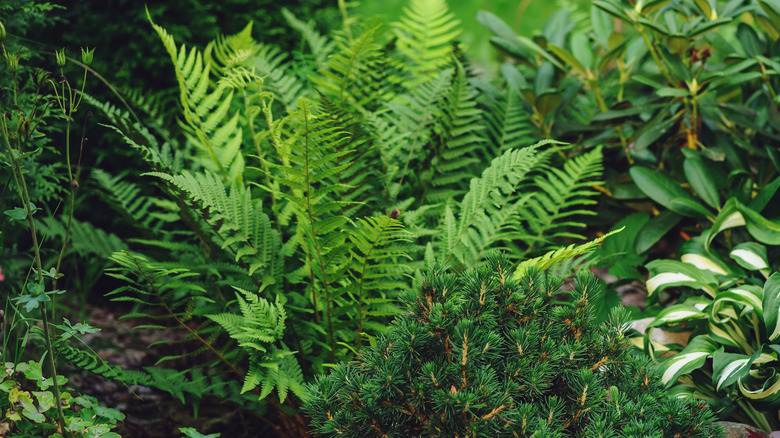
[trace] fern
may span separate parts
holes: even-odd
[[[252,275],[258,269],[263,269],[265,285],[270,285],[277,281],[277,273],[281,263],[278,258],[278,251],[280,242],[278,234],[271,227],[270,219],[262,212],[262,204],[252,200],[250,191],[234,183],[230,189],[228,194],[220,178],[212,173],[194,173],[184,172],[179,175],[171,175],[163,173],[149,173],[171,183],[187,194],[191,202],[199,204],[202,208],[201,215],[215,229],[215,236],[221,248],[230,248],[235,256],[235,261],[243,263],[248,266],[248,274]]]
[[[598,238],[584,244],[577,245],[573,244],[550,251],[543,255],[535,258],[526,260],[518,265],[513,276],[515,280],[521,278],[525,272],[532,267],[541,271],[546,270],[557,263],[565,261],[581,255],[586,254],[594,249],[605,239],[610,236],[623,230],[623,227],[612,231]]]
[[[482,258],[484,251],[500,240],[510,240],[503,237],[509,222],[507,215],[517,212],[518,206],[529,200],[529,193],[516,198],[515,193],[523,182],[527,181],[527,174],[538,165],[545,155],[536,152],[540,144],[524,148],[508,151],[501,156],[494,159],[489,167],[484,170],[480,178],[473,178],[470,182],[470,188],[459,204],[460,208],[457,220],[449,204],[446,208],[440,229],[439,258],[447,263],[453,258],[468,267],[476,263]]]
[[[321,35],[316,31],[313,21],[305,22],[298,20],[287,8],[282,8],[282,13],[288,23],[291,27],[299,32],[309,47],[310,52],[314,58],[314,63],[312,71],[318,70],[325,65],[328,58],[334,50],[336,44],[332,40]]]
[[[255,351],[250,357],[249,371],[245,377],[241,393],[253,390],[262,383],[261,399],[269,395],[275,387],[280,399],[280,404],[284,402],[288,387],[299,397],[304,397],[302,372],[296,360],[290,356],[294,353],[285,348],[280,348],[275,345],[282,339],[287,315],[279,294],[274,304],[242,289],[236,288],[237,298],[241,315],[226,313],[208,315],[209,319],[220,325],[243,348]]]
[[[191,142],[197,146],[208,158],[201,161],[207,169],[217,172],[228,182],[241,180],[244,170],[244,160],[241,150],[243,131],[238,125],[239,115],[237,111],[230,116],[230,108],[234,93],[228,82],[219,81],[215,87],[211,87],[211,64],[206,60],[201,52],[194,48],[188,51],[184,45],[177,48],[173,38],[165,29],[155,24],[147,11],[148,19],[161,39],[174,64],[174,68],[180,91],[180,102],[183,112],[185,129]]]
[[[600,177],[603,169],[601,161],[602,157],[601,148],[597,148],[566,161],[562,169],[548,165],[534,180],[537,189],[535,194],[521,211],[520,214],[527,219],[527,234],[524,239],[531,244],[525,253],[532,251],[538,244],[549,245],[555,241],[566,238],[585,239],[581,235],[571,232],[571,228],[583,228],[585,224],[574,219],[574,216],[584,216],[596,214],[583,207],[597,203],[593,198],[598,192],[590,188],[602,182],[593,179]]]
[[[373,102],[379,99],[385,99],[389,96],[383,78],[386,73],[384,66],[386,60],[379,45],[377,35],[377,28],[372,28],[362,33],[355,41],[344,38],[337,40],[340,47],[339,51],[330,57],[329,62],[311,79],[320,92],[329,98],[340,107],[353,111],[360,112],[372,107]]]
[[[449,64],[453,53],[452,44],[460,33],[459,26],[460,22],[448,11],[446,0],[413,0],[410,7],[404,8],[404,14],[397,23],[392,23],[398,51],[405,57],[401,62],[409,80],[408,86],[414,86],[432,79],[440,72],[442,68]]]
[[[486,123],[486,133],[491,153],[496,156],[502,154],[507,150],[521,147],[535,141],[535,136],[536,129],[531,121],[529,112],[524,108],[523,102],[517,91],[511,88],[501,91],[489,86],[483,85],[480,89],[482,96],[481,102],[484,107],[484,111]]]

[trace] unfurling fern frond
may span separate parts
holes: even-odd
[[[204,167],[220,174],[226,182],[240,181],[244,171],[244,158],[241,152],[243,130],[238,125],[239,115],[237,111],[230,115],[233,91],[229,83],[218,81],[216,86],[212,86],[211,64],[200,51],[194,48],[188,51],[183,44],[177,49],[174,38],[159,25],[155,24],[147,11],[148,19],[160,37],[166,50],[171,57],[180,91],[180,101],[184,117],[183,126],[190,141],[197,146],[203,156],[201,163]]]
[[[428,81],[437,75],[452,59],[453,48],[452,44],[460,33],[459,22],[448,10],[446,0],[413,0],[410,7],[404,8],[404,13],[399,22],[392,24],[394,32],[397,38],[397,49],[406,58],[402,61],[402,66],[410,79],[408,85],[413,86]]]
[[[263,269],[265,286],[276,282],[281,265],[279,250],[280,239],[276,230],[272,229],[270,220],[262,209],[262,203],[253,201],[249,190],[235,183],[231,187],[228,193],[221,179],[213,173],[199,173],[193,174],[185,171],[178,175],[171,175],[164,173],[149,173],[168,182],[188,195],[190,202],[198,206],[204,220],[213,227],[215,238],[222,249],[229,248],[233,253],[236,261],[245,264],[248,268],[248,274],[252,275],[257,269]]]

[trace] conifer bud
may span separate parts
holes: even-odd
[[[56,57],[56,62],[59,67],[64,67],[66,63],[65,51],[64,47],[63,49],[55,51]]]

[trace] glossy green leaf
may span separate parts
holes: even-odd
[[[552,44],[548,44],[547,48],[551,51],[567,65],[577,72],[584,75],[586,71],[585,67],[574,55],[563,48]]]
[[[647,123],[644,128],[640,130],[631,150],[632,153],[642,151],[652,144],[668,131],[677,121],[680,113],[676,114],[670,118],[663,113],[659,113],[654,119]]]
[[[746,398],[753,401],[760,402],[770,408],[777,405],[780,400],[780,377],[774,369],[767,370],[768,377],[764,378],[759,385],[752,384],[748,385],[743,379],[738,382],[741,394]]]
[[[654,245],[676,225],[678,224],[682,217],[676,213],[670,210],[666,210],[650,220],[643,228],[638,235],[634,245],[634,250],[637,254],[641,254],[647,251]]]
[[[773,341],[780,337],[780,273],[776,272],[770,276],[763,286],[763,297],[762,304],[764,315],[764,322],[767,332],[769,341]]]
[[[676,324],[688,321],[707,319],[707,314],[693,306],[682,304],[676,304],[663,309],[662,311],[657,314],[655,318],[647,327],[655,327],[672,324]]]
[[[737,309],[741,309],[738,316],[742,317],[745,314],[749,312],[755,312],[758,316],[760,320],[763,320],[763,306],[762,302],[763,296],[763,289],[754,285],[742,285],[726,291],[719,292],[710,305],[710,311],[711,317],[716,318],[721,311],[723,307],[728,306],[734,307],[736,305]]]
[[[689,91],[685,89],[673,88],[669,87],[665,87],[655,91],[659,96],[666,97],[686,97],[690,95]]]
[[[555,58],[533,41],[526,37],[521,36],[517,38],[521,43],[537,54],[541,56],[546,60],[561,70],[566,70],[564,66],[558,62]]]
[[[642,166],[632,166],[629,171],[632,178],[639,188],[652,200],[682,215],[694,217],[706,217],[708,214],[708,210],[696,201],[694,197],[688,192],[683,189],[680,185],[663,174]]]
[[[773,198],[777,192],[778,188],[780,188],[780,177],[776,177],[771,183],[765,185],[758,193],[753,199],[748,206],[750,208],[758,212],[761,212]]]
[[[686,158],[683,165],[685,175],[687,180],[696,194],[706,203],[714,209],[719,209],[721,205],[720,198],[717,188],[718,186],[715,175],[712,173],[711,168],[706,164],[698,151],[694,151],[690,149],[684,149],[684,154]]]

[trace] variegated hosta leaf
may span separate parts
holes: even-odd
[[[725,318],[719,321],[710,320],[707,325],[709,336],[721,344],[737,348],[748,353],[752,353],[756,347],[750,342],[755,338],[752,327],[741,324],[736,318],[732,311],[732,317],[727,319]]]
[[[746,269],[753,270],[758,270],[763,272],[768,270],[769,266],[767,258],[767,250],[765,246],[754,242],[746,242],[738,245],[730,252],[730,256],[741,266]]]
[[[714,298],[718,290],[716,278],[713,273],[709,271],[699,269],[692,265],[674,260],[656,260],[647,264],[647,267],[650,272],[650,277],[646,283],[648,295],[672,286],[686,286],[704,291]]]
[[[720,292],[710,306],[711,317],[716,320],[721,319],[718,315],[724,307],[729,306],[738,310],[737,317],[741,318],[751,312],[757,314],[760,320],[763,321],[763,310],[762,301],[763,293],[760,287],[752,285],[743,285],[726,291]]]
[[[666,308],[660,312],[658,314],[653,322],[648,327],[648,328],[694,320],[706,319],[707,315],[701,310],[693,306],[685,304],[678,304]]]
[[[727,387],[736,382],[741,378],[748,375],[751,365],[761,352],[759,350],[751,356],[740,354],[725,353],[723,347],[713,353],[713,383],[715,384],[716,390],[720,391],[722,388]]]
[[[774,368],[766,367],[766,378],[761,378],[755,377],[740,379],[738,381],[740,392],[745,398],[755,402],[759,405],[765,405],[767,408],[772,407],[774,410],[780,400],[780,375],[778,375]]]
[[[668,387],[675,383],[680,376],[691,372],[703,366],[707,358],[711,356],[718,348],[718,344],[707,336],[696,336],[689,344],[686,348],[676,355],[671,357],[658,365],[662,373],[662,380]]]
[[[737,206],[738,201],[734,198],[730,198],[724,205],[713,224],[711,229],[703,235],[704,246],[708,249],[712,241],[717,234],[726,229],[745,225],[745,220]]]
[[[780,337],[780,273],[776,272],[769,277],[764,286],[763,291],[763,301],[764,323],[768,334],[768,338],[771,342]]]
[[[681,248],[682,254],[681,258],[682,262],[693,265],[701,270],[705,270],[710,271],[715,274],[724,276],[729,274],[731,270],[727,264],[713,253],[704,248],[701,239],[696,238],[689,241]]]
[[[776,245],[780,244],[780,222],[764,218],[760,213],[742,204],[734,198],[730,198],[724,205],[713,224],[711,228],[704,238],[704,246],[708,249],[715,236],[720,232],[726,229],[745,225],[751,236],[760,242],[765,244]]]

